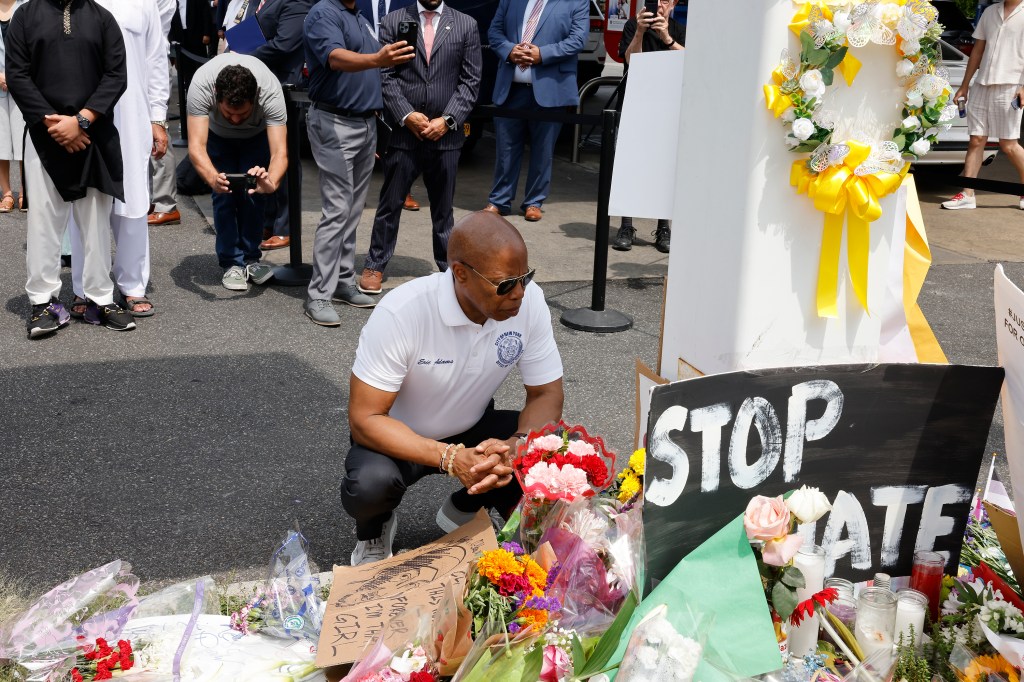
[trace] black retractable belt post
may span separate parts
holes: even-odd
[[[186,110],[187,106],[186,90],[182,65],[185,58],[183,55],[183,49],[180,43],[174,42],[172,45],[172,50],[175,57],[175,63],[177,75],[179,120],[179,127],[181,137],[172,141],[172,146],[181,148],[188,146],[187,130],[187,117]]]
[[[289,225],[290,242],[289,247],[289,264],[274,267],[274,283],[288,286],[304,286],[310,282],[312,274],[312,266],[302,262],[302,190],[300,168],[300,112],[304,103],[309,102],[307,92],[296,90],[294,85],[283,85],[285,93],[287,116],[288,169],[286,175],[288,193]]]
[[[602,117],[602,139],[597,210],[593,282],[592,287],[592,303],[590,308],[580,308],[565,311],[561,317],[562,324],[573,329],[590,332],[608,333],[629,330],[634,323],[631,317],[618,311],[605,309],[610,222],[609,213],[609,200],[611,188],[616,136],[619,114],[616,110],[604,110]]]

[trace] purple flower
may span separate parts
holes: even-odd
[[[520,555],[525,554],[525,551],[521,545],[515,542],[501,542],[501,548],[516,555]]]
[[[555,597],[546,598],[544,597],[531,597],[521,606],[524,608],[551,611],[559,611],[561,608],[561,602]]]
[[[561,571],[562,567],[560,563],[556,562],[551,568],[548,574],[546,583],[545,590],[548,590],[554,584],[558,577]]]
[[[513,621],[508,627],[509,632],[512,634],[516,634],[521,630],[521,626],[517,623]]]

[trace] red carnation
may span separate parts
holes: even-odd
[[[409,682],[436,682],[437,678],[432,673],[425,671],[419,671],[410,673]]]
[[[84,682],[84,679],[77,667],[71,670],[71,674],[72,682]]]
[[[506,573],[501,576],[498,583],[499,593],[503,596],[511,596],[519,592],[528,592],[532,590],[531,586],[527,578],[521,575],[515,575]]]

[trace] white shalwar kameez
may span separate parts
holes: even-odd
[[[111,218],[111,228],[116,246],[113,270],[115,282],[123,295],[137,297],[145,296],[150,274],[149,239],[147,219],[150,205],[149,162],[153,147],[152,122],[165,120],[170,91],[166,33],[163,29],[157,0],[95,0],[113,14],[121,29],[126,50],[128,88],[114,109],[114,121],[120,135],[124,170],[124,202],[114,200]],[[81,235],[73,220],[69,224],[72,246],[73,284],[76,295],[83,296],[81,261],[78,255],[82,253]]]

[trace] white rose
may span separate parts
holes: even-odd
[[[407,651],[400,657],[393,657],[389,665],[389,667],[400,675],[403,680],[408,680],[412,672],[418,672],[423,670],[427,664],[427,657],[423,654],[417,655],[418,652]]]
[[[901,48],[904,55],[911,56],[916,54],[920,51],[921,47],[919,40],[916,39],[904,40]]]
[[[850,29],[851,25],[850,17],[848,12],[835,12],[833,16],[833,24],[837,30],[845,34]]]
[[[904,130],[911,131],[918,129],[920,126],[920,120],[915,116],[910,116],[902,121],[902,127]]]
[[[919,139],[911,145],[910,150],[915,156],[920,157],[924,156],[930,151],[931,145],[927,139]]]
[[[811,523],[818,520],[832,509],[827,497],[816,487],[809,487],[805,485],[790,495],[786,502],[788,509],[797,519],[799,523]]]
[[[891,29],[895,29],[903,14],[903,10],[900,6],[893,4],[884,4],[879,6],[879,18],[884,25]]]
[[[806,118],[798,118],[793,122],[792,129],[793,136],[802,141],[809,139],[815,133],[815,126],[811,120]]]
[[[795,109],[791,107],[786,110],[783,114],[781,118],[786,123],[791,123],[796,119]]]
[[[909,77],[913,73],[914,63],[907,59],[903,59],[896,64],[896,75],[901,78]]]
[[[826,92],[826,87],[821,74],[819,70],[814,69],[806,72],[800,78],[799,84],[805,95],[809,98],[815,97],[820,98]]]
[[[925,99],[932,101],[936,99],[941,95],[948,85],[947,81],[935,75],[925,74],[918,80],[916,89],[920,90]]]
[[[915,90],[908,93],[906,100],[907,105],[912,108],[918,108],[923,107],[924,103],[923,95],[918,91]]]

